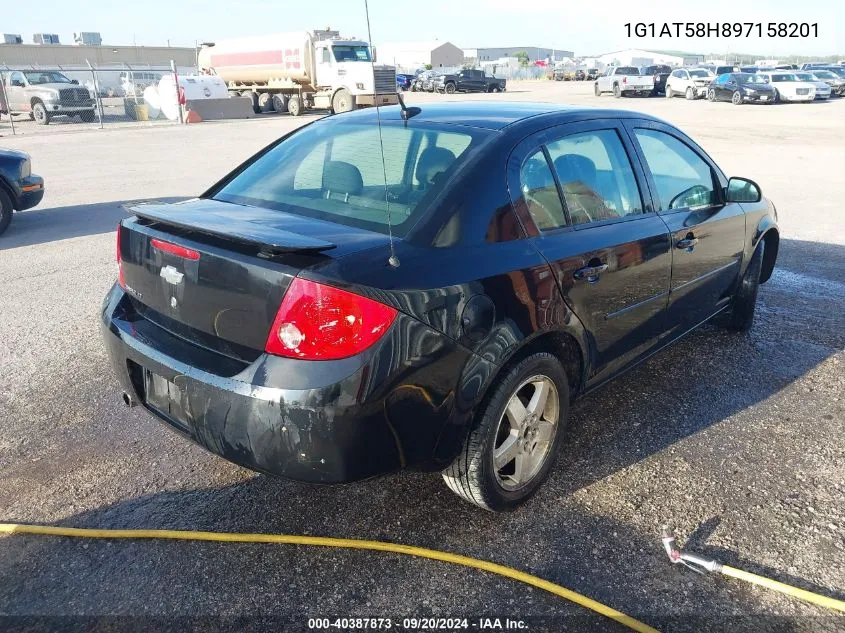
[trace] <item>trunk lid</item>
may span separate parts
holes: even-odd
[[[122,222],[119,250],[127,294],[138,316],[154,322],[172,334],[232,357],[250,361],[262,352],[271,326],[284,294],[294,277],[304,268],[384,243],[386,238],[380,234],[271,210],[243,206],[206,199],[197,199],[175,204],[146,204],[127,208],[135,217]]]

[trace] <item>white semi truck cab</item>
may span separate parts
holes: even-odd
[[[204,46],[199,53],[200,72],[222,76],[230,93],[251,98],[256,111],[286,111],[296,115],[309,108],[329,109],[335,112],[345,112],[358,107],[398,104],[395,67],[372,64],[370,43],[357,39],[341,38],[319,39],[308,33],[289,33],[223,41]]]

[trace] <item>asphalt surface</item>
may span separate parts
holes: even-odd
[[[726,578],[699,576],[668,563],[659,539],[660,524],[670,522],[690,548],[720,561],[845,600],[845,271],[845,213],[841,205],[841,170],[845,162],[845,100],[810,105],[744,106],[677,100],[594,98],[589,83],[513,83],[508,94],[451,97],[553,101],[638,109],[669,119],[696,138],[729,173],[754,178],[778,207],[783,232],[778,267],[760,294],[756,324],[748,335],[729,334],[709,325],[574,406],[569,435],[550,480],[534,499],[514,514],[496,515],[479,510],[451,495],[437,474],[404,473],[350,486],[316,487],[256,475],[217,458],[171,432],[141,411],[124,409],[98,334],[98,305],[115,278],[114,229],[126,200],[194,196],[254,151],[309,118],[283,117],[192,126],[144,126],[50,134],[40,131],[0,139],[0,145],[29,151],[49,190],[40,208],[16,216],[0,247],[0,521],[120,528],[164,528],[323,535],[385,540],[442,549],[510,565],[569,587],[665,630],[808,631],[845,629],[845,617]],[[14,536],[0,539],[0,628],[34,630],[92,626],[101,630],[306,630],[308,617],[392,617],[399,626],[404,616],[470,617],[470,631],[482,616],[525,620],[530,631],[623,629],[549,594],[479,572],[396,555],[269,545],[102,541]],[[418,105],[446,96],[408,95]]]

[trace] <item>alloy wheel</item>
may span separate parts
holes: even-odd
[[[498,483],[506,490],[517,490],[527,485],[539,472],[550,455],[559,424],[560,406],[558,391],[553,381],[548,376],[536,375],[524,381],[513,393],[498,424],[493,450],[493,469]]]

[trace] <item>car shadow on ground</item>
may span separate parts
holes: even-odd
[[[49,208],[39,208],[15,213],[8,229],[0,238],[0,251],[15,248],[34,245],[72,238],[111,232],[116,230],[117,223],[122,219],[128,217],[128,213],[122,206],[148,201],[145,199],[101,203]],[[157,201],[171,203],[186,199],[182,197],[155,198]]]
[[[181,451],[191,450],[138,409],[119,409],[116,386],[98,384],[92,420],[116,420],[115,431],[100,430],[101,450],[150,433],[155,459],[148,471],[162,473],[165,489],[71,515],[62,525],[107,528],[146,528],[299,534],[382,540],[445,550],[503,563],[564,585],[665,630],[789,631],[814,629],[836,626],[822,611],[795,611],[792,600],[767,597],[734,580],[697,574],[669,563],[659,540],[659,523],[672,522],[678,501],[689,529],[714,514],[705,505],[723,504],[738,513],[752,507],[742,492],[742,482],[719,474],[721,489],[700,503],[672,490],[674,480],[691,487],[687,463],[703,464],[714,473],[726,473],[724,459],[749,460],[776,441],[756,419],[757,406],[785,390],[845,346],[845,331],[829,323],[842,305],[841,261],[845,261],[845,246],[784,240],[779,275],[761,289],[757,323],[748,335],[728,333],[709,325],[575,405],[568,435],[551,478],[536,497],[518,512],[498,515],[480,511],[452,495],[435,474],[407,473],[346,486],[319,487],[243,473],[241,482],[181,490],[175,469]],[[554,596],[474,571],[392,555],[283,546],[162,542],[108,542],[44,537],[16,536],[0,540],[0,614],[110,614],[188,616],[263,614],[284,617],[293,630],[304,629],[306,616],[460,615],[540,618],[533,631],[621,630]],[[689,539],[690,548],[739,567],[829,595],[833,594],[783,570],[755,565],[740,552],[706,546],[707,524]],[[613,480],[643,461],[650,465],[631,488],[613,492]],[[140,628],[171,631],[172,621],[160,623],[144,619]],[[231,619],[206,621],[205,630],[229,629]],[[586,490],[599,482],[605,499]],[[806,276],[807,283],[791,283],[789,275]],[[147,470],[136,476],[150,486]],[[113,400],[101,394],[114,388]]]

